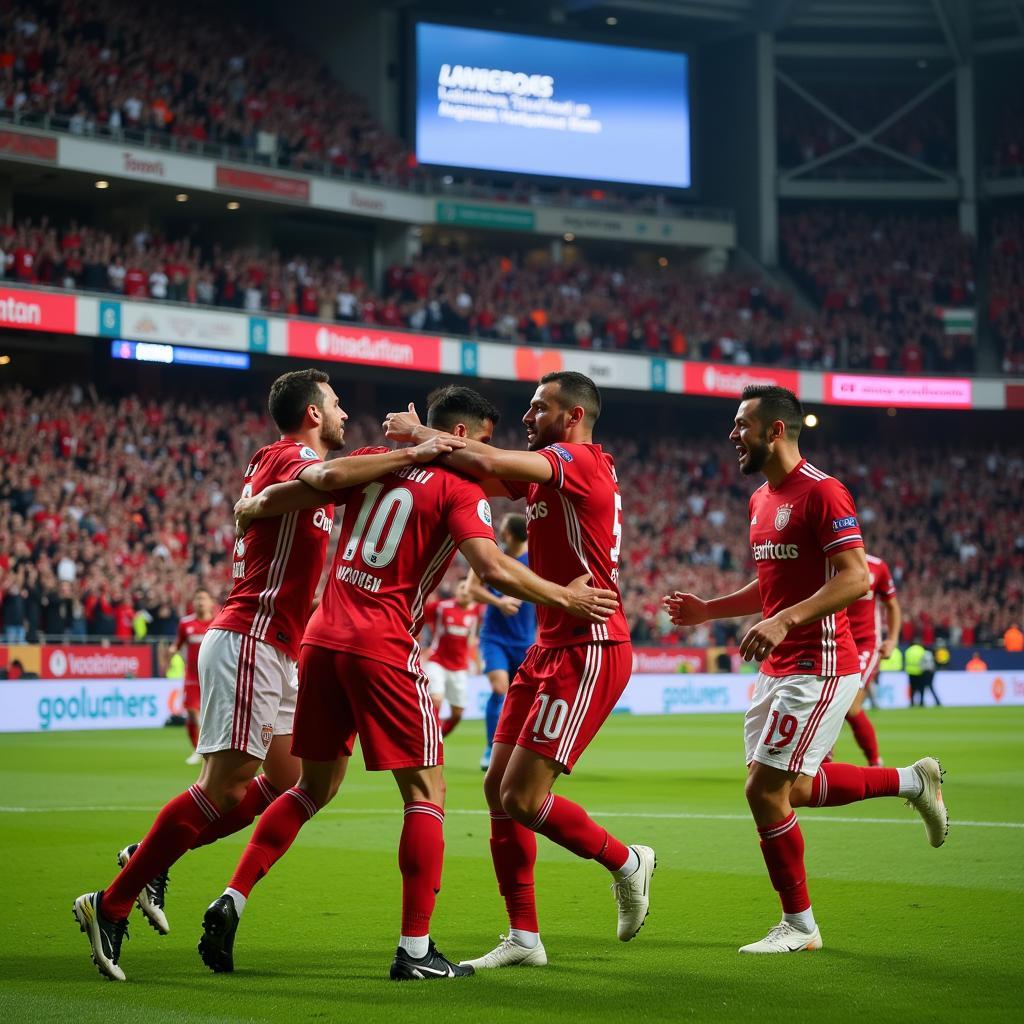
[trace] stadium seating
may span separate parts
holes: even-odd
[[[0,392],[0,597],[5,627],[19,627],[28,633],[130,636],[133,616],[142,611],[151,635],[170,635],[194,587],[202,582],[220,596],[230,586],[231,508],[250,451],[275,436],[267,417],[248,403],[151,401],[135,396],[109,401],[76,387],[34,396],[17,387]],[[878,451],[851,443],[820,453],[820,464],[844,480],[855,494],[870,550],[886,558],[894,572],[910,633],[915,629],[965,645],[991,643],[1021,616],[1024,582],[1024,537],[1016,513],[1024,477],[1024,451],[1017,447],[974,453],[939,444]],[[677,634],[659,609],[661,595],[677,588],[710,595],[736,589],[752,577],[745,517],[751,482],[740,476],[730,450],[715,439],[601,438],[615,457],[628,513],[621,574],[624,603],[636,639],[654,644],[722,642],[736,629],[728,625]],[[345,431],[348,450],[379,439],[379,424],[375,416],[353,416]],[[516,435],[504,433],[499,443],[519,445]]]
[[[1013,375],[1024,375],[1024,213],[1016,211],[998,214],[993,220],[991,237],[988,316],[993,335],[999,347],[1003,372]]]

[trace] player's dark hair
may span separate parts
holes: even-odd
[[[433,390],[427,397],[427,425],[436,429],[450,431],[459,423],[481,425],[486,419],[496,425],[500,418],[500,413],[493,403],[473,389],[459,385],[446,385]]]
[[[527,541],[528,532],[527,527],[527,516],[517,513],[508,513],[502,519],[500,525],[500,530],[509,532],[515,541],[522,543]]]
[[[592,379],[583,374],[573,371],[557,371],[546,374],[540,378],[539,384],[558,383],[560,390],[561,404],[566,408],[577,406],[583,407],[590,426],[594,424],[600,416],[602,404],[600,392]]]
[[[193,594],[193,598],[194,598],[203,592],[212,598],[212,592],[208,587],[204,586],[199,586],[195,588]]]
[[[318,385],[329,382],[330,378],[326,372],[313,368],[287,372],[277,378],[271,386],[268,403],[268,408],[271,416],[283,434],[299,430],[303,424],[307,407],[312,404],[323,411],[323,393]]]
[[[766,425],[781,419],[785,425],[787,434],[794,440],[798,437],[803,425],[804,413],[801,403],[792,391],[777,385],[746,385],[741,394],[741,400],[758,400],[757,418]]]

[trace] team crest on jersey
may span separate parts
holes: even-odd
[[[261,739],[264,746],[269,746],[273,738],[273,727],[268,724],[263,724],[261,728]]]
[[[299,456],[305,460],[314,460],[319,461],[320,459],[319,455],[309,446],[304,446],[300,449]]]
[[[572,454],[559,445],[551,445],[550,449],[556,453],[560,459],[567,463],[571,463],[573,460]]]
[[[793,506],[788,504],[780,507],[775,514],[774,527],[777,531],[781,531],[789,524]]]
[[[489,502],[485,499],[480,499],[477,506],[477,512],[478,516],[483,523],[489,527],[492,527],[492,514]]]

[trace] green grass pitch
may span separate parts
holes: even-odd
[[[397,937],[400,890],[396,856],[402,809],[390,774],[368,775],[357,765],[335,803],[305,827],[291,851],[254,892],[238,934],[235,974],[216,977],[203,967],[195,951],[203,909],[224,887],[249,831],[189,855],[172,870],[167,909],[172,933],[161,939],[135,913],[121,959],[129,983],[108,983],[97,974],[69,909],[76,895],[109,882],[118,848],[141,837],[159,806],[193,781],[182,731],[3,736],[0,740],[0,892],[0,1020],[86,1022],[354,1021],[537,1022],[594,1020],[855,1021],[1020,1020],[1024,895],[1024,709],[942,709],[875,714],[886,762],[900,765],[931,752],[943,759],[952,824],[945,848],[931,849],[918,817],[894,799],[802,813],[811,893],[826,948],[818,953],[784,957],[739,957],[735,948],[762,935],[780,916],[742,800],[742,721],[736,716],[613,718],[560,791],[580,801],[624,840],[655,846],[659,861],[648,924],[628,946],[615,940],[615,916],[607,874],[540,839],[538,886],[542,930],[551,966],[487,973],[461,982],[396,985],[385,978]],[[481,954],[507,927],[491,869],[478,766],[482,724],[463,723],[448,743],[447,858],[432,934],[452,958]],[[859,761],[847,730],[837,756]]]

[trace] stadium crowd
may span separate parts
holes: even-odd
[[[150,401],[134,396],[109,401],[76,386],[35,395],[16,387],[0,392],[0,603],[7,640],[59,634],[129,637],[141,621],[150,635],[173,636],[177,618],[200,583],[222,597],[230,585],[231,509],[249,454],[274,436],[267,415],[250,403]],[[810,456],[847,483],[856,497],[869,548],[890,562],[906,617],[905,639],[920,631],[930,643],[938,638],[967,646],[992,642],[1021,617],[1024,598],[1024,530],[1016,513],[1024,478],[1024,451],[1013,447],[968,457],[961,448],[938,443],[885,452],[845,445]],[[678,636],[660,608],[661,595],[678,588],[710,596],[737,588],[754,575],[747,543],[747,500],[752,489],[719,439],[611,438],[601,440],[615,456],[627,509],[622,568],[623,601],[636,640],[655,644],[724,642],[736,633],[736,624],[717,624]],[[353,415],[345,430],[348,451],[381,437],[377,417]],[[518,447],[522,439],[509,427],[498,442]]]
[[[824,345],[837,350],[840,365],[881,371],[898,370],[911,374],[927,371],[972,371],[975,363],[975,347],[972,335],[949,335],[941,319],[942,308],[975,306],[975,240],[959,232],[954,215],[909,214],[866,208],[845,208],[832,205],[809,207],[780,215],[779,226],[782,262],[821,309],[818,325]]]
[[[988,317],[993,334],[1000,350],[1003,372],[1010,375],[1024,375],[1024,213],[1018,211],[1000,213],[993,219],[989,269],[989,302]]]
[[[1024,173],[1024,101],[1020,97],[1008,94],[1003,96],[997,113],[990,165],[987,170],[993,177],[1012,176]]]

